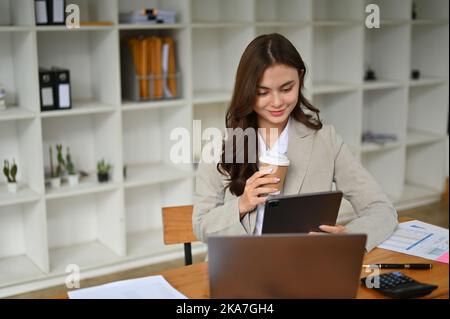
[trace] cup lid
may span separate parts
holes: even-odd
[[[289,159],[283,154],[277,152],[271,151],[267,151],[267,152],[258,158],[260,162],[272,165],[284,166],[288,166],[290,163]]]

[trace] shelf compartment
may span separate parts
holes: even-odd
[[[405,172],[404,174],[405,151],[405,147],[399,147],[376,152],[363,153],[361,159],[362,164],[372,175],[378,183],[384,193],[388,194],[394,198],[400,197],[403,192]]]
[[[412,29],[411,44],[411,70],[418,69],[422,78],[433,78],[448,79],[448,72],[447,72],[449,65],[448,59],[449,53],[449,29],[448,24],[444,25],[418,25]]]
[[[393,149],[401,147],[404,145],[402,142],[389,142],[382,144],[371,143],[369,142],[364,142],[366,143],[362,143],[361,150],[362,153],[379,152]]]
[[[4,0],[0,2],[0,29],[8,25],[13,27],[22,26],[30,26],[34,25],[34,1],[32,2],[25,0]]]
[[[144,164],[136,164],[126,165],[127,177],[124,184],[126,189],[130,188],[147,186],[150,185],[185,179],[193,177],[193,173],[188,171],[184,171],[168,165],[161,163],[148,163]]]
[[[123,204],[122,191],[90,194],[80,197],[63,198],[47,201],[47,220],[48,242],[50,253],[50,274],[60,274],[65,272],[65,268],[71,264],[77,265],[83,270],[90,268],[100,267],[118,260],[125,255],[125,229],[123,213]]]
[[[38,193],[34,192],[31,188],[26,185],[19,183],[18,187],[18,191],[15,195],[8,192],[6,183],[0,183],[0,207],[13,205],[24,204],[38,201],[42,198]]]
[[[432,143],[444,140],[447,137],[443,135],[439,135],[422,131],[410,130],[408,130],[407,134],[406,145],[409,146],[414,146],[424,144]]]
[[[6,93],[5,101],[8,108],[12,111],[24,110],[25,111],[36,112],[38,106],[34,97],[39,95],[38,87],[36,81],[38,77],[36,69],[31,61],[34,61],[36,49],[33,32],[29,31],[20,31],[16,32],[0,32],[0,57],[0,85],[5,89]],[[10,114],[8,109],[6,112],[0,110],[0,121],[4,114],[15,115],[22,117],[19,113]],[[20,108],[13,108],[15,106]]]
[[[406,88],[395,88],[397,89],[364,91],[363,108],[363,115],[362,130],[363,134],[369,132],[376,134],[388,134],[396,136],[397,140],[391,142],[403,142],[406,138],[407,116],[407,102],[408,94]],[[367,147],[366,150],[373,148],[371,147]],[[387,113],[391,116],[386,117]]]
[[[29,110],[15,106],[10,106],[8,105],[6,110],[0,111],[0,121],[8,121],[15,120],[30,119],[34,118],[36,115],[35,113]]]
[[[426,132],[443,136],[447,134],[447,121],[449,109],[448,106],[448,82],[442,84],[430,86],[424,86],[414,87],[409,90],[408,129]]]
[[[184,24],[189,22],[190,1],[169,0],[160,1],[162,0],[118,0],[118,9],[119,13],[126,13],[130,12],[134,10],[139,10],[143,8],[156,8],[162,10],[168,10],[176,12],[176,17],[175,19],[177,24],[179,23]],[[125,25],[124,23],[120,25]]]
[[[355,92],[351,92],[319,95],[315,95],[313,99],[313,105],[320,109],[320,117],[323,123],[333,125],[336,129],[337,134],[341,136],[346,144],[358,147],[360,144],[361,120],[362,116],[360,107],[362,100],[362,94],[359,90]],[[348,121],[347,114],[351,114],[354,120],[349,125]]]
[[[254,37],[253,29],[250,27],[244,28],[208,29],[203,28],[192,30],[192,59],[193,67],[192,71],[193,77],[193,92],[232,92],[234,81],[239,61],[244,50]]]
[[[281,21],[291,23],[295,23],[309,21],[312,15],[312,2],[307,0],[285,0],[281,1],[271,0],[255,0],[255,22],[272,22]]]
[[[310,73],[312,77],[313,83],[343,83],[360,84],[361,79],[364,49],[363,44],[363,34],[364,36],[363,25],[359,26],[351,26],[339,28],[319,28],[314,30],[313,45],[313,49],[314,55],[312,67]]]
[[[69,69],[70,75],[71,94],[74,110],[64,110],[75,113],[89,113],[89,107],[93,107],[93,112],[98,112],[102,106],[117,105],[120,100],[120,78],[118,41],[117,32],[113,29],[104,31],[70,32],[65,31],[37,32],[38,61],[39,67],[50,68],[54,66]],[[62,112],[45,112],[47,116],[70,114]],[[76,111],[77,106],[86,111]],[[76,103],[81,101],[81,104]]]
[[[423,19],[427,20],[431,19],[432,20],[448,20],[449,16],[449,2],[446,0],[413,0],[416,5],[417,19],[419,19],[415,21],[419,21]]]
[[[253,2],[248,0],[231,0],[227,1],[213,0],[192,0],[191,3],[192,23],[217,23],[240,22],[251,22],[253,19]]]
[[[20,205],[1,207],[0,214],[0,241],[2,244],[0,248],[0,287],[10,286],[25,280],[35,279],[44,277],[48,272],[49,268],[48,263],[47,239],[42,227],[45,227],[45,214],[43,201],[37,201],[39,202],[27,203]]]
[[[446,146],[447,140],[443,139],[431,143],[421,144],[411,146],[406,149],[406,183],[417,185],[421,185],[425,187],[437,190],[442,194],[445,182],[445,174],[441,173],[445,171]],[[420,169],[425,167],[428,169]]]
[[[393,199],[395,205],[397,209],[406,209],[411,207],[415,207],[418,205],[422,205],[427,202],[431,202],[438,201],[440,198],[442,193],[438,190],[423,186],[409,183],[404,184],[404,190],[401,196]]]
[[[365,66],[364,73],[369,66],[374,72],[377,78],[382,80],[391,82],[396,81],[404,82],[409,80],[410,68],[410,59],[409,55],[410,45],[410,29],[408,25],[388,25],[378,29],[366,29],[365,36],[365,55],[364,60]]]
[[[63,156],[66,156],[67,148],[69,148],[76,171],[93,172],[97,172],[97,162],[104,159],[113,166],[110,175],[111,183],[122,182],[122,166],[120,148],[120,113],[114,113],[91,114],[72,117],[59,117],[43,118],[42,123],[43,145],[42,151],[45,164],[41,166],[41,173],[43,167],[46,176],[50,177],[50,162],[49,147],[53,147],[53,164],[55,170],[57,165],[56,156],[56,144],[63,144]],[[89,190],[110,190],[110,184],[104,186],[99,185],[95,182],[96,174],[91,174],[90,182],[82,182],[77,188],[63,188],[55,190],[47,187],[47,194],[48,198],[56,198],[62,196],[70,196],[73,194],[83,193]]]
[[[363,16],[364,10],[364,2],[357,0],[344,0],[340,1],[326,0],[314,0],[313,3],[313,16],[315,21],[322,21],[326,20],[331,21],[336,21],[361,20],[365,17]]]

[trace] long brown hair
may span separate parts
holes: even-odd
[[[299,96],[297,104],[290,115],[294,119],[315,130],[320,130],[322,126],[319,115],[319,110],[308,101],[302,93],[304,77],[306,73],[306,67],[299,53],[291,42],[279,33],[258,36],[248,45],[241,58],[237,71],[233,95],[226,114],[226,127],[232,129],[240,128],[244,130],[251,127],[257,132],[258,127],[257,116],[253,109],[256,102],[256,92],[265,70],[269,67],[276,64],[286,65],[297,69],[299,76]],[[229,180],[228,186],[232,194],[240,196],[244,191],[246,180],[258,170],[257,163],[248,163],[248,138],[244,142],[244,163],[237,163],[236,158],[236,146],[232,137],[231,140],[225,140],[222,145],[222,154],[221,162],[217,164],[217,170]],[[232,143],[233,155],[233,163],[225,161],[225,143]],[[315,116],[305,113],[301,106],[312,112]],[[258,143],[256,143],[256,156],[258,153]]]

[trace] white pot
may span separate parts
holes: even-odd
[[[68,175],[68,181],[70,186],[75,186],[79,184],[79,176],[78,174],[76,175]]]
[[[60,188],[61,184],[61,180],[60,177],[55,177],[57,178],[51,178],[51,187],[54,188]]]
[[[8,183],[7,186],[9,193],[16,194],[18,189],[18,187],[17,183]]]

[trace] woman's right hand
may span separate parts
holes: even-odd
[[[278,183],[279,179],[273,176],[269,176],[272,172],[272,168],[267,170],[255,172],[246,182],[245,188],[243,194],[239,198],[239,208],[240,218],[242,218],[249,212],[255,209],[259,204],[264,204],[268,197],[267,193],[268,194],[273,193],[279,190],[274,188],[268,187],[264,187],[264,185]],[[264,194],[266,196],[259,196]]]

